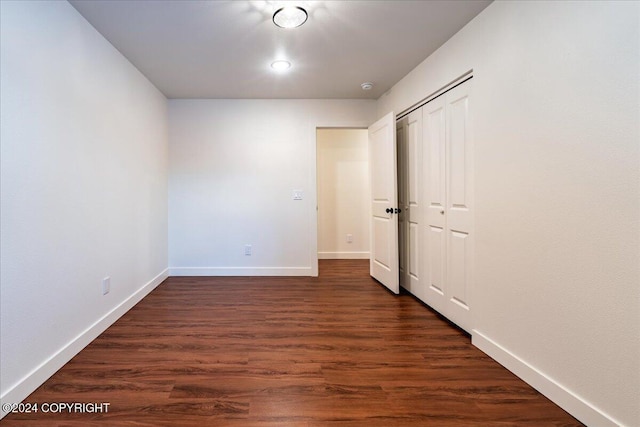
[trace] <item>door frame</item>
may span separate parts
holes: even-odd
[[[311,236],[310,240],[311,276],[317,277],[319,273],[318,264],[318,212],[317,171],[317,148],[318,150],[317,133],[317,129],[350,129],[367,130],[371,123],[363,120],[343,121],[338,120],[334,121],[320,122],[313,125],[311,131],[313,134],[313,142],[309,160],[310,166],[310,172],[311,194],[310,215],[311,217],[309,235]]]

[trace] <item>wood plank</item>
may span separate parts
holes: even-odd
[[[272,277],[174,277],[165,281],[34,392],[24,402],[110,402],[109,413],[11,414],[1,421],[2,426],[186,426],[334,426],[338,427],[367,426],[579,426],[583,425],[473,346],[468,336],[407,293],[395,296],[369,277],[368,260],[320,260],[320,278]]]

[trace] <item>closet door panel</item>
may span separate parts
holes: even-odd
[[[423,199],[423,219],[421,225],[423,230],[425,254],[422,258],[426,281],[423,295],[419,296],[423,301],[444,314],[446,286],[445,267],[444,263],[446,251],[445,213],[446,201],[445,163],[446,139],[446,105],[444,97],[440,97],[422,107],[423,145],[422,167]]]
[[[448,120],[447,125],[449,130],[448,159],[448,179],[449,185],[448,192],[448,196],[450,207],[467,208],[468,182],[467,141],[467,112],[468,98],[465,96],[450,103],[448,107]]]
[[[467,265],[469,257],[468,253],[469,249],[467,244],[469,236],[467,233],[454,231],[450,231],[449,236],[448,249],[448,284],[449,294],[448,296],[449,302],[462,307],[463,309],[468,310],[468,297],[467,293],[468,289],[466,274],[468,270]]]
[[[408,201],[410,216],[410,222],[418,223],[418,209],[421,197],[419,192],[420,188],[420,184],[421,140],[422,139],[421,130],[422,119],[420,110],[409,115],[407,126],[407,160],[408,196]]]
[[[421,298],[423,294],[421,281],[420,266],[421,246],[422,240],[420,235],[421,197],[420,191],[421,187],[422,135],[422,111],[416,111],[409,114],[406,124],[406,156],[407,202],[405,209],[405,216],[407,224],[408,249],[409,253],[407,266],[408,270],[407,278],[413,294]]]
[[[410,222],[408,230],[409,242],[408,270],[409,280],[417,285],[416,281],[420,281],[420,270],[419,261],[421,252],[420,247],[419,228],[418,224]],[[412,286],[413,289],[417,289],[416,286]]]
[[[472,327],[470,309],[472,297],[473,275],[473,241],[474,237],[472,209],[473,205],[473,148],[471,134],[469,107],[469,100],[471,81],[468,81],[446,93],[446,123],[447,127],[446,148],[446,206],[445,215],[446,219],[447,253],[446,288],[447,306],[444,314],[457,325],[470,332]]]
[[[428,285],[427,300],[424,301],[431,304],[434,308],[443,307],[444,290],[444,249],[445,245],[444,232],[443,228],[434,226],[429,226],[426,234],[427,248],[427,279]]]
[[[465,87],[468,83],[453,90],[447,94],[447,151],[446,155],[447,161],[447,189],[447,221],[455,229],[468,231],[471,226],[470,215],[471,203],[472,173],[471,169],[472,163],[471,141],[469,131],[468,94]]]
[[[407,125],[407,117],[396,122],[397,159],[398,181],[398,206],[403,209],[408,204],[407,199],[406,156],[407,149],[406,146],[406,134],[405,129]],[[405,218],[407,214],[403,211],[398,216],[398,231],[399,257],[400,285],[411,292],[410,285],[408,278],[408,258],[409,254],[408,247],[408,241],[406,235],[407,222]]]

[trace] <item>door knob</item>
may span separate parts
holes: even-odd
[[[442,215],[444,215],[445,211],[443,210],[441,210],[440,213]]]
[[[384,212],[392,214],[393,213],[393,209],[392,208],[388,208],[384,210],[386,211]]]
[[[395,208],[395,213],[397,214],[403,211],[399,208]]]

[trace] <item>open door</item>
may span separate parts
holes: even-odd
[[[397,175],[396,126],[394,113],[391,112],[369,127],[369,148],[371,215],[370,221],[371,231],[370,272],[371,276],[383,284],[393,292],[399,294],[398,222],[397,185]]]

